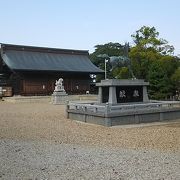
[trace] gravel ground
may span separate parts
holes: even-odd
[[[0,152],[1,164],[0,177],[7,180],[22,179],[98,179],[148,179],[180,179],[180,158],[178,154],[165,153],[153,151],[134,150],[126,149],[99,148],[67,144],[55,144],[51,142],[4,140],[0,140],[0,146],[2,147]]]
[[[119,127],[109,128],[96,125],[91,125],[70,120],[65,118],[65,108],[62,104],[57,106],[44,103],[16,103],[0,102],[0,179],[29,179],[53,179],[139,179],[180,179],[180,121],[168,124],[153,125],[147,126],[134,126],[126,128],[125,126]]]

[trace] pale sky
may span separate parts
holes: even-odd
[[[137,30],[144,25],[149,26],[154,26],[160,34],[160,37],[166,39],[169,43],[175,47],[175,55],[180,54],[180,0],[148,0],[150,1],[142,0],[0,0],[0,42],[3,43],[48,47],[52,47],[68,49],[76,49],[89,50],[91,54],[94,50],[94,46],[98,44],[102,44],[110,42],[118,42],[122,44],[128,42],[133,43],[131,36]]]

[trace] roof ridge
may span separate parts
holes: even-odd
[[[89,51],[87,50],[83,50],[67,49],[54,48],[44,47],[34,46],[20,45],[10,44],[0,43],[2,51],[3,50],[11,50],[24,51],[41,52],[55,53],[72,54],[85,55],[89,55]]]

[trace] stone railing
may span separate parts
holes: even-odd
[[[103,105],[91,104],[85,104],[68,102],[67,105],[67,110],[75,110],[79,112],[88,113],[114,113],[129,112],[142,111],[151,110],[172,109],[179,108],[180,110],[180,101],[172,101],[170,102],[156,102],[144,103],[140,104],[140,103],[133,104],[129,104],[119,105],[120,104],[115,105],[111,105],[107,103]]]
[[[105,111],[106,107],[104,106],[96,105],[92,104],[88,104],[74,103],[68,103],[67,106],[67,110],[73,110],[86,112],[93,113],[101,112],[101,113]]]

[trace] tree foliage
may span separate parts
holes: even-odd
[[[139,30],[137,30],[135,34],[131,35],[136,46],[140,46],[142,49],[151,50],[155,50],[155,51],[165,55],[170,54],[172,54],[174,50],[174,47],[170,45],[168,45],[168,41],[164,40],[166,39],[158,38],[159,34],[160,33],[156,31],[155,27],[142,26]]]
[[[170,45],[169,46],[168,41],[164,40],[166,39],[159,38],[159,32],[156,31],[155,27],[151,27],[143,26],[132,35],[133,40],[135,44],[136,45],[131,48],[130,54],[129,54],[132,61],[133,69],[134,73],[137,78],[144,79],[150,82],[149,93],[151,98],[158,99],[163,99],[173,95],[176,88],[173,83],[172,78],[171,78],[178,66],[178,61],[177,59],[174,55],[173,57],[174,47]]]
[[[130,48],[129,55],[131,60],[132,68],[136,78],[140,79],[144,79],[150,82],[149,93],[151,98],[156,99],[164,99],[170,96],[174,95],[177,90],[180,90],[180,59],[174,56],[174,47],[168,44],[168,41],[159,37],[159,32],[153,27],[144,26],[131,35],[134,42],[134,45]],[[118,43],[114,43],[110,42],[110,43],[95,46],[95,52],[90,55],[90,57],[93,63],[102,69],[104,69],[104,58],[98,58],[98,54],[107,54],[110,56],[123,56],[124,50],[124,46]],[[108,78],[117,78],[122,79],[127,78],[131,78],[129,71],[127,67],[117,67],[110,71],[111,67],[109,63],[107,65]],[[99,80],[103,78],[102,75]]]
[[[98,55],[105,54],[107,54],[109,56],[122,56],[124,52],[124,46],[119,43],[115,43],[109,42],[110,43],[100,45],[96,45],[95,47],[95,51],[91,54],[90,53],[90,58],[93,63],[100,68],[104,70],[105,66],[104,60],[106,59],[98,57]],[[107,77],[110,78],[115,78],[116,74],[115,73],[111,71],[111,67],[110,63],[107,63]],[[98,82],[99,80],[104,78],[104,75],[100,75],[96,77]]]
[[[180,66],[179,66],[174,73],[171,78],[171,79],[176,91],[178,91],[180,94]]]
[[[137,30],[135,34],[132,35],[133,40],[135,44],[135,46],[131,48],[130,54],[131,60],[132,58],[133,68],[134,72],[137,78],[141,78],[147,80],[148,80],[148,77],[147,76],[150,69],[151,65],[153,62],[158,60],[161,59],[162,56],[167,56],[173,54],[174,49],[173,46],[168,45],[168,42],[165,40],[161,38],[159,38],[159,34],[154,27],[150,27],[144,26]]]
[[[162,57],[161,59],[152,63],[150,69],[148,73],[148,81],[150,82],[149,93],[150,97],[154,99],[164,99],[168,98],[173,95],[174,89],[173,83],[171,79],[171,77],[174,72],[176,61],[174,61],[174,59],[167,58]]]

